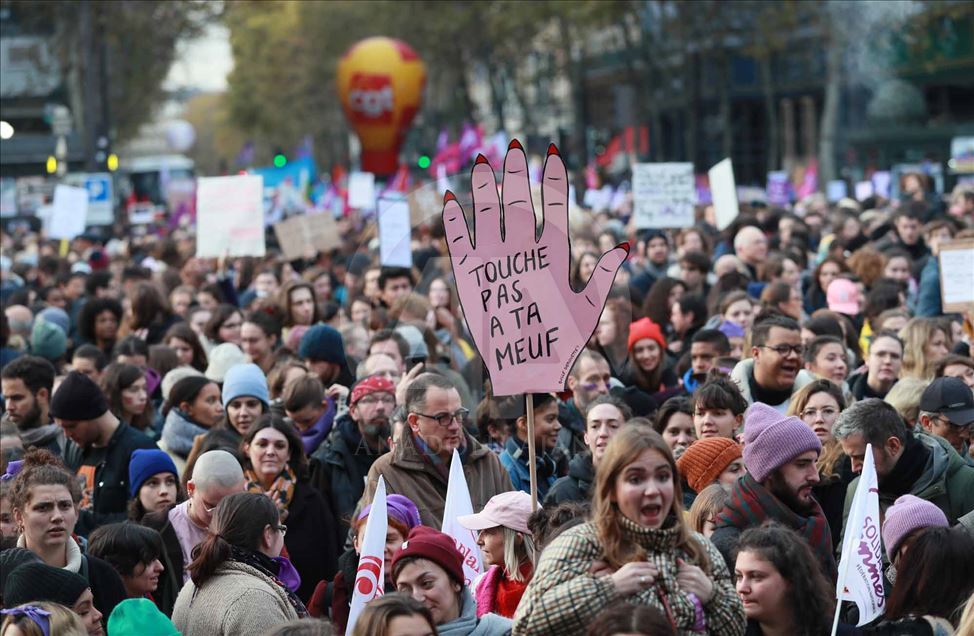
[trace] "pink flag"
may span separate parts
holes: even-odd
[[[387,517],[386,490],[384,479],[380,476],[368,518],[360,555],[353,591],[346,631],[346,635],[351,634],[362,610],[367,603],[383,594],[385,585],[384,556],[388,521]]]

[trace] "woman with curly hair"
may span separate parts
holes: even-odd
[[[678,633],[707,633],[717,635],[744,635],[745,623],[744,609],[733,588],[730,574],[719,552],[705,537],[688,529],[683,511],[681,487],[672,453],[660,435],[647,426],[629,424],[613,437],[596,472],[592,521],[567,530],[547,545],[515,615],[515,633],[580,634],[607,605],[619,600],[652,606],[664,612]]]
[[[81,308],[78,320],[78,333],[84,343],[88,343],[97,347],[109,357],[118,337],[119,328],[123,315],[122,305],[116,300],[111,298],[92,298]]]
[[[827,580],[810,548],[794,531],[772,521],[765,526],[747,529],[740,538],[735,568],[736,589],[744,605],[744,611],[747,617],[747,634],[761,636],[765,634],[788,634],[796,636],[819,636],[830,633],[835,604],[834,587]]]
[[[904,345],[901,378],[911,377],[929,381],[934,379],[936,365],[950,353],[951,344],[949,331],[941,321],[935,318],[911,318],[898,334]]]

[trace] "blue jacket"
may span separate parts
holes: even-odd
[[[513,434],[506,442],[505,449],[499,458],[502,465],[509,473],[514,489],[530,494],[530,474],[527,462],[528,456],[527,444],[519,441]],[[538,501],[543,500],[549,489],[556,480],[556,462],[548,453],[536,448],[537,476]]]
[[[916,310],[915,315],[919,317],[928,317],[939,316],[943,314],[941,302],[941,297],[939,267],[939,261],[937,257],[931,256],[927,261],[920,276]]]

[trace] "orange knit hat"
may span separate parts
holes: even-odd
[[[666,344],[661,327],[649,318],[643,318],[630,324],[627,348],[630,352],[635,343],[643,339],[651,339],[656,341],[662,349],[666,349]]]
[[[730,439],[721,437],[712,437],[703,439],[693,442],[676,462],[679,471],[686,479],[691,488],[698,493],[716,480],[725,469],[734,461],[742,457],[742,450],[739,444]]]

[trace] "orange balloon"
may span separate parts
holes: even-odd
[[[362,169],[380,175],[391,175],[398,168],[398,152],[408,127],[420,108],[426,77],[426,67],[414,50],[402,41],[385,37],[370,37],[352,46],[339,61],[337,71],[338,89],[344,111],[362,143]]]

